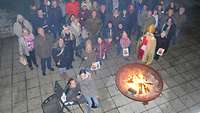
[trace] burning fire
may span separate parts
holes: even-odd
[[[154,76],[149,73],[148,72],[146,76],[145,77],[142,73],[142,72],[138,73],[135,73],[128,76],[128,80],[126,82],[128,87],[128,91],[132,93],[135,96],[144,96],[151,95],[153,91],[154,95],[158,90],[158,88],[156,87],[158,84],[158,80],[156,80]]]

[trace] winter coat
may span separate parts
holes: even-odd
[[[87,25],[89,26],[85,26],[86,28],[89,32],[91,36],[93,36],[100,30],[101,26],[101,22],[99,18],[97,17],[95,18],[90,18],[86,20],[86,25]]]
[[[31,33],[32,31],[32,26],[28,20],[24,19],[22,24],[20,23],[19,22],[19,18],[23,18],[23,16],[22,15],[18,15],[16,21],[13,26],[13,31],[16,36],[17,34],[17,37],[21,37],[22,35],[22,31],[23,27],[24,27],[30,31]]]
[[[51,40],[54,39],[50,36],[46,34],[45,38],[41,37],[40,34],[37,38],[36,43],[36,51],[39,57],[42,58],[47,58],[51,56],[52,54],[53,41]]]
[[[77,18],[80,10],[80,3],[78,1],[72,2],[70,1],[66,3],[65,6],[66,10],[65,8],[66,14],[68,14],[68,16],[71,16],[72,14],[76,16]]]
[[[81,89],[81,93],[85,96],[97,96],[97,90],[96,85],[94,81],[91,77],[91,74],[89,73],[87,71],[87,74],[89,74],[89,77],[85,79],[83,79],[83,80],[79,78],[78,80],[80,84]]]
[[[115,40],[116,35],[116,31],[115,28],[112,27],[111,29],[107,27],[106,28],[104,27],[101,31],[101,32],[103,39],[113,38],[111,39]],[[110,29],[111,31],[112,36],[110,36]]]
[[[60,29],[61,26],[62,14],[61,8],[59,7],[54,8],[52,7],[49,12],[49,16],[48,19],[49,17],[48,21],[49,19],[49,24],[52,29],[56,29],[54,28],[59,29]]]
[[[103,58],[105,55],[106,51],[106,49],[105,45],[106,47],[105,42],[100,43],[102,44],[97,44],[96,51],[95,49],[96,53],[96,58],[103,59]]]
[[[89,14],[89,10],[81,10],[79,13],[80,23],[83,27],[85,25],[85,21],[89,18],[90,12]]]
[[[71,30],[72,34],[74,34],[76,41],[76,46],[80,45],[80,40],[81,28],[80,23],[76,23],[72,22],[71,25]]]
[[[120,40],[120,44],[122,48],[128,48],[130,46],[131,42],[129,38],[127,37],[123,37],[122,35],[122,38]]]
[[[86,58],[83,62],[83,66],[87,67],[91,67],[92,63],[94,63],[96,60],[95,51],[94,53],[93,49],[91,53],[87,53],[84,49],[83,54],[83,56]]]
[[[19,54],[22,55],[29,56],[30,55],[29,52],[33,50],[35,48],[34,45],[35,47],[34,43],[35,45],[34,41],[35,37],[34,38],[33,34],[31,34],[26,38],[28,39],[24,39],[24,37],[22,37],[18,38],[19,48]]]

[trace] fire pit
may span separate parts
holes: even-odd
[[[163,88],[163,82],[158,72],[156,71],[152,68],[148,66],[142,64],[138,64],[134,63],[136,64],[128,64],[123,66],[118,70],[116,78],[116,84],[121,93],[131,99],[142,102],[145,104],[148,104],[148,102],[156,98],[160,95]]]

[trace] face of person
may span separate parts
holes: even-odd
[[[92,13],[92,17],[95,18],[96,16],[96,11],[93,11]]]
[[[108,28],[112,28],[112,23],[108,23]]]
[[[154,10],[154,15],[157,15],[157,10]]]
[[[29,34],[29,33],[25,28],[23,31],[23,36],[28,36]]]
[[[118,10],[115,9],[113,13],[114,16],[117,17],[119,15]]]
[[[145,4],[143,7],[143,10],[147,11],[147,6]]]
[[[106,7],[104,6],[106,5],[101,5],[100,10],[102,11],[100,12],[105,12]]]
[[[71,80],[70,83],[70,88],[76,88],[77,83],[76,82],[75,80]]]
[[[38,10],[37,12],[38,16],[39,17],[43,18],[43,11],[42,10]]]
[[[122,34],[123,37],[127,37],[127,34],[124,30]]]
[[[84,79],[88,78],[88,74],[82,73],[81,75],[80,73],[80,78],[83,79]]]
[[[64,32],[65,34],[69,34],[70,32],[69,33],[69,28],[64,28]]]
[[[123,10],[123,14],[126,15],[127,11],[125,10]]]
[[[57,7],[57,2],[56,1],[52,1],[52,5],[54,9],[55,8]]]
[[[75,0],[71,0],[71,2],[75,2]]]
[[[152,11],[149,10],[148,12],[148,16],[152,16]]]
[[[158,7],[158,11],[161,11],[162,10],[162,6],[160,4]]]
[[[168,25],[172,25],[172,19],[170,17],[167,22]]]
[[[102,43],[102,39],[100,38],[99,37],[97,41],[100,45]]]
[[[168,14],[169,17],[172,17],[174,13],[173,9],[169,9]]]
[[[170,2],[170,7],[173,8],[174,8],[174,2]]]
[[[38,28],[38,30],[37,30],[39,35],[40,35],[44,37],[45,37],[45,33],[43,28]]]
[[[71,15],[70,20],[73,21],[75,20],[75,16],[73,15]]]

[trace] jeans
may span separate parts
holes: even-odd
[[[27,61],[29,68],[32,68],[32,62],[36,67],[38,65],[36,59],[35,54],[35,50],[33,50],[29,52],[29,56],[26,56]]]
[[[59,75],[61,75],[65,73],[66,72],[66,68],[65,67],[63,68],[58,68],[59,70]]]
[[[51,66],[51,57],[46,57],[48,58],[41,58],[41,68],[43,73],[47,72],[46,71],[46,63],[47,65],[48,70],[49,69],[53,68]]]
[[[85,98],[87,102],[87,105],[86,105],[86,113],[93,113],[91,111],[92,106],[98,107],[99,106],[99,102],[96,96],[85,96]],[[95,104],[93,105],[93,104]],[[94,102],[94,103],[93,103]]]

